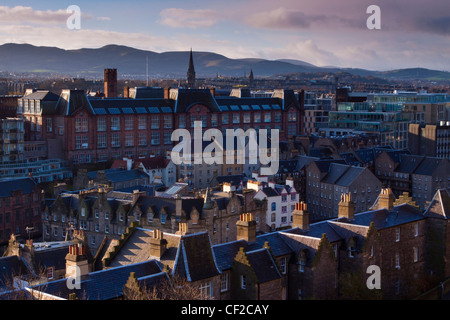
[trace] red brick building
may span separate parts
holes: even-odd
[[[172,148],[171,133],[178,128],[193,130],[194,121],[201,121],[204,129],[219,128],[225,133],[225,129],[279,129],[280,141],[287,140],[287,136],[293,136],[301,132],[300,124],[301,104],[293,90],[276,90],[271,98],[251,98],[249,92],[235,96],[222,97],[214,96],[214,90],[204,89],[169,89],[144,87],[134,89],[129,98],[102,98],[90,97],[82,90],[63,90],[58,100],[46,98],[48,94],[42,96],[45,101],[35,101],[34,97],[39,97],[38,92],[33,94],[33,104],[40,108],[28,109],[27,113],[34,111],[33,115],[27,114],[27,118],[31,119],[40,132],[32,136],[48,142],[49,157],[66,159],[73,164],[101,162],[125,157],[132,158],[144,158],[154,155],[163,155]],[[26,95],[19,102],[19,106],[30,105]]]

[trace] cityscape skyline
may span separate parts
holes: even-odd
[[[190,1],[188,5],[177,0],[162,2],[152,1],[143,3],[134,0],[127,3],[126,7],[119,1],[98,1],[94,3],[81,0],[76,2],[61,1],[56,4],[49,1],[43,1],[38,4],[28,1],[4,1],[0,9],[0,43],[27,43],[39,46],[53,46],[65,49],[98,48],[110,44],[124,45],[157,52],[193,50],[215,52],[231,58],[295,59],[319,66],[333,66],[345,68],[362,68],[382,71],[402,68],[417,67],[449,71],[450,50],[446,44],[450,33],[447,5],[443,0],[434,1],[432,5],[416,1],[376,2],[347,0],[336,3],[326,0],[317,1],[312,4],[299,1],[284,0],[273,3],[268,1],[220,2]],[[369,30],[365,24],[371,15],[365,12],[370,5],[376,5],[380,8],[381,30]],[[73,4],[81,9],[81,28],[77,30],[68,29],[66,22],[70,16],[66,9]]]

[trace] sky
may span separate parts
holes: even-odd
[[[0,43],[26,43],[39,46],[52,46],[66,49],[97,48],[110,44],[124,45],[157,52],[193,50],[215,52],[231,58],[297,59],[319,66],[331,66],[380,70],[419,67],[450,71],[450,0],[285,0],[146,0],[114,0],[88,1],[84,0],[32,1],[0,0]],[[67,22],[74,12],[67,12],[67,8],[72,5],[78,6],[81,12],[79,29],[67,28]],[[367,20],[372,21],[374,11],[366,11],[370,5],[376,5],[380,9],[379,20],[380,29],[368,29]]]

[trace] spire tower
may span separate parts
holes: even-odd
[[[195,87],[195,83],[196,75],[193,60],[193,56],[192,49],[191,47],[189,63],[187,74],[187,84],[189,88],[193,88]]]

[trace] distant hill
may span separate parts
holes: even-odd
[[[148,58],[148,68],[150,77],[157,77],[182,78],[186,77],[189,58],[189,52],[187,51],[157,53],[118,45],[109,45],[94,49],[65,50],[54,47],[39,47],[27,44],[8,44],[0,45],[0,70],[12,72],[50,73],[77,76],[102,76],[104,68],[117,68],[120,76],[146,76],[146,63]],[[318,67],[304,61],[288,59],[275,60],[257,59],[231,59],[219,54],[208,52],[194,52],[194,61],[197,77],[213,77],[218,74],[224,76],[241,77],[252,69],[255,77],[262,77],[295,73],[337,72],[342,71],[361,76],[373,76],[388,79],[411,79],[450,80],[450,72],[445,72],[419,68],[395,70],[386,72],[330,67]]]

